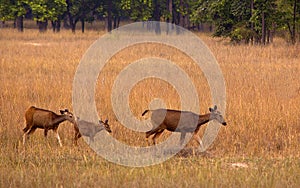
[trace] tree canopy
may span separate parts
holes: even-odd
[[[118,27],[121,20],[142,21],[164,21],[178,25],[188,29],[194,29],[203,30],[203,25],[208,25],[214,36],[221,37],[228,37],[233,43],[239,43],[266,44],[272,42],[274,35],[278,33],[282,36],[289,36],[285,39],[294,45],[299,40],[300,26],[300,0],[113,0],[31,0],[0,0],[0,19],[2,22],[10,20],[14,20],[16,28],[23,32],[23,19],[28,18],[37,21],[40,31],[46,30],[48,21],[52,24],[53,31],[58,32],[61,26],[61,21],[75,33],[76,24],[80,21],[82,28],[82,32],[84,32],[84,23],[93,21],[99,19],[105,21],[107,32]],[[155,32],[159,33],[159,27]]]

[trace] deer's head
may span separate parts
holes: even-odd
[[[214,108],[209,108],[210,114],[210,119],[212,120],[216,120],[223,125],[226,126],[227,124],[221,113],[221,111],[220,113],[217,109],[217,106],[215,104]]]
[[[72,114],[74,113],[72,113],[67,109],[63,110],[60,110],[61,115],[64,115],[68,121],[72,122],[70,123],[75,123],[75,116]]]
[[[104,122],[101,120],[99,120],[100,125],[104,125],[103,126],[107,132],[111,133],[112,132],[110,128],[110,124],[109,126],[107,118]]]

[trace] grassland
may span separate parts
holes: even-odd
[[[206,154],[196,155],[179,155],[159,165],[140,168],[133,168],[116,165],[96,155],[81,138],[78,148],[73,146],[73,126],[66,122],[61,125],[59,131],[64,146],[60,148],[51,132],[46,141],[43,137],[43,132],[37,130],[26,145],[26,151],[20,141],[24,124],[24,111],[32,105],[57,111],[62,108],[72,109],[72,84],[77,65],[87,49],[103,32],[90,31],[84,34],[65,31],[55,34],[49,32],[41,34],[34,30],[26,30],[23,34],[10,29],[0,29],[0,35],[0,139],[0,187],[148,187],[300,187],[300,159],[299,145],[300,141],[300,66],[299,45],[290,46],[280,39],[276,39],[274,44],[263,47],[259,46],[236,46],[228,44],[226,40],[214,39],[204,34],[198,34],[215,54],[225,77],[227,101],[226,118],[228,126],[220,130],[217,138]],[[211,104],[208,84],[200,70],[195,67],[190,59],[183,54],[152,44],[144,46],[138,46],[122,51],[115,55],[99,75],[96,91],[97,110],[102,118],[109,118],[113,132],[112,136],[121,141],[131,145],[146,145],[144,134],[131,131],[125,128],[117,122],[110,103],[111,87],[119,71],[131,62],[145,56],[154,55],[174,61],[187,72],[196,84],[202,109],[198,113],[205,113]],[[179,101],[177,93],[168,83],[153,79],[148,79],[138,84],[132,91],[129,102],[133,113],[138,117],[154,98],[161,98],[169,108],[179,108]],[[234,167],[236,163],[247,165],[246,167]],[[164,140],[170,134],[164,133],[160,141]],[[196,143],[192,141],[187,147],[195,147]]]

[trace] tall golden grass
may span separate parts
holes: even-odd
[[[266,46],[240,46],[230,45],[226,40],[214,39],[205,34],[198,34],[212,51],[219,63],[225,79],[227,100],[226,113],[227,127],[222,127],[217,138],[208,150],[209,156],[190,155],[187,157],[177,156],[159,165],[141,168],[132,168],[115,165],[97,156],[81,139],[78,147],[74,147],[72,141],[74,132],[71,123],[62,123],[59,129],[64,147],[59,149],[53,134],[49,134],[47,141],[43,137],[43,132],[37,130],[26,145],[26,151],[20,142],[24,125],[24,112],[31,105],[52,110],[56,112],[63,107],[72,110],[72,84],[76,69],[83,55],[90,45],[105,32],[94,31],[72,34],[67,30],[56,34],[49,32],[41,34],[34,30],[26,30],[23,34],[10,29],[0,29],[0,78],[1,82],[0,87],[0,186],[24,187],[35,186],[58,186],[73,187],[91,186],[104,187],[113,186],[154,187],[194,186],[225,187],[229,186],[266,187],[298,187],[300,182],[296,175],[300,173],[299,147],[300,139],[300,69],[299,44],[291,47],[279,38],[273,44]],[[146,146],[144,134],[131,131],[123,127],[116,119],[111,106],[110,96],[113,83],[117,75],[125,66],[142,57],[155,56],[171,60],[185,70],[190,76],[197,87],[201,108],[198,113],[205,113],[212,104],[208,84],[200,69],[195,66],[190,58],[175,50],[154,43],[123,50],[114,56],[104,68],[99,76],[96,89],[96,100],[99,116],[109,119],[113,132],[112,136],[121,141],[131,145]],[[168,108],[180,108],[179,97],[172,85],[157,79],[146,79],[135,86],[131,91],[129,104],[134,115],[138,118],[154,98],[161,98]],[[231,163],[240,162],[247,164],[248,168],[233,168]],[[169,134],[165,132],[159,140],[163,141]],[[197,147],[196,143],[192,142],[186,147]]]

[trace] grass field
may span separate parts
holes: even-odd
[[[21,142],[25,110],[31,105],[52,110],[58,113],[59,109],[66,108],[72,110],[72,85],[75,72],[81,58],[90,45],[104,33],[95,31],[73,34],[69,31],[63,31],[57,34],[50,32],[41,34],[34,30],[26,30],[23,34],[11,29],[0,29],[0,135],[0,187],[164,187],[300,187],[300,154],[299,150],[300,136],[300,45],[290,46],[278,38],[269,46],[236,46],[228,44],[226,40],[212,38],[205,34],[198,34],[213,52],[219,63],[225,79],[227,102],[225,117],[228,125],[221,128],[217,138],[205,154],[178,155],[163,163],[148,167],[134,168],[117,165],[99,157],[81,138],[78,147],[73,146],[73,127],[68,121],[61,124],[59,131],[64,146],[61,149],[51,131],[45,141],[42,130],[37,130],[26,144],[26,150]],[[212,106],[209,87],[202,73],[189,58],[173,49],[169,49],[153,44],[137,46],[122,51],[115,55],[99,75],[96,92],[97,109],[100,117],[109,119],[113,131],[112,136],[125,143],[136,146],[145,146],[146,142],[143,133],[136,133],[125,128],[116,120],[110,102],[111,88],[117,75],[125,66],[142,57],[155,56],[172,60],[187,72],[195,83],[201,103],[200,113],[205,113]],[[178,95],[171,85],[157,79],[148,79],[137,84],[131,92],[129,102],[132,111],[139,119],[141,114],[154,98],[161,98],[168,108],[180,108]],[[191,141],[186,148],[198,147],[195,141]],[[170,134],[165,132],[159,140],[161,143]]]

